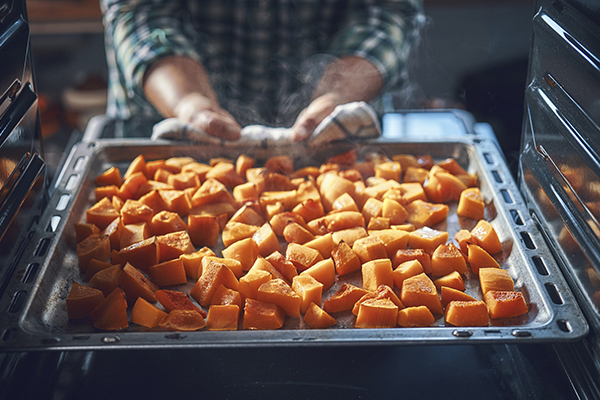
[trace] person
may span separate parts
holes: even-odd
[[[242,126],[253,124],[288,127],[294,140],[303,140],[310,136],[317,125],[339,105],[355,101],[372,101],[380,95],[405,83],[408,54],[416,40],[422,19],[422,0],[379,1],[375,0],[209,0],[185,1],[163,0],[101,0],[105,30],[106,54],[109,67],[109,89],[106,116],[125,120],[136,117],[155,122],[172,117],[193,125],[211,135],[232,140],[239,138]]]

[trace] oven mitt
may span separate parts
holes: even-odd
[[[354,102],[335,107],[333,112],[320,123],[306,142],[309,147],[317,148],[324,144],[338,141],[376,138],[381,135],[381,128],[377,115],[371,106],[364,102]],[[297,143],[292,140],[289,128],[272,128],[260,125],[252,125],[244,127],[241,132],[241,139],[234,141],[229,141],[209,135],[205,132],[181,122],[173,117],[157,123],[153,128],[152,139],[180,140],[205,144],[222,145],[242,145],[255,146],[259,144],[263,147],[278,146],[288,146]]]

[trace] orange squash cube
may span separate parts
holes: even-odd
[[[158,324],[162,328],[171,331],[197,331],[206,327],[206,320],[202,314],[194,310],[186,310],[176,309],[169,312],[168,315]]]
[[[342,241],[332,250],[331,255],[333,260],[334,260],[336,271],[339,276],[343,276],[359,270],[360,270],[361,266],[360,258],[354,253],[349,245]]]
[[[511,277],[507,271],[502,269],[494,268],[481,268],[479,271],[479,276],[480,286],[481,290],[484,295],[490,290],[501,291],[514,291],[514,283]]]
[[[304,220],[308,222],[317,218],[324,217],[325,213],[323,206],[320,200],[316,200],[311,198],[308,198],[297,205],[291,211],[303,217]]]
[[[292,282],[293,278],[298,275],[296,268],[290,261],[285,258],[279,251],[275,251],[266,257],[265,260],[269,262],[283,277],[287,282]]]
[[[209,215],[188,215],[188,234],[193,245],[199,247],[213,247],[216,245],[220,231],[220,227],[218,217]]]
[[[257,270],[259,269],[249,272],[240,278],[239,282],[239,286],[238,290],[243,300],[248,298],[257,299],[258,290],[261,285],[266,282],[272,279],[272,277],[270,273],[264,270]]]
[[[98,289],[93,288],[73,282],[71,289],[66,299],[67,314],[69,319],[76,319],[89,317],[94,309],[103,301],[105,297],[103,293]]]
[[[300,273],[300,275],[310,275],[323,285],[324,290],[328,290],[335,282],[336,278],[336,274],[335,265],[332,259],[333,258],[329,258],[318,262],[312,266],[305,270]]]
[[[136,301],[132,309],[131,316],[131,322],[140,325],[144,326],[148,328],[153,328],[159,325],[160,321],[162,321],[167,315],[167,313],[149,302],[145,298],[139,297]]]
[[[429,201],[421,183],[413,183],[407,182],[400,184],[399,189],[401,191],[402,197],[407,205],[412,203],[418,200],[425,202]],[[410,209],[406,208],[407,212],[411,213]]]
[[[432,169],[424,186],[425,192],[429,200],[437,203],[441,203],[459,200],[461,192],[467,188],[467,186],[460,179],[448,172],[446,172],[442,169],[436,170]]]
[[[361,226],[357,226],[355,227],[346,229],[338,231],[332,232],[332,239],[334,243],[339,243],[343,241],[349,245],[349,246],[353,246],[354,242],[362,238],[369,236],[365,228]]]
[[[452,288],[457,290],[464,291],[465,287],[463,279],[461,275],[457,271],[453,271],[446,275],[436,279],[433,282],[437,289],[440,290],[442,286]]]
[[[469,254],[468,253],[468,244],[471,244],[475,242],[475,240],[471,234],[471,232],[465,229],[461,229],[456,233],[454,237],[455,241],[459,244],[460,251],[465,255]]]
[[[86,222],[92,224],[96,226],[101,230],[105,229],[112,221],[120,216],[119,212],[114,208],[111,201],[107,198],[103,198],[86,210]]]
[[[328,313],[332,313],[351,310],[353,309],[355,303],[362,297],[370,291],[347,283],[343,283],[337,291],[328,299],[323,302],[323,310]]]
[[[389,219],[390,225],[398,225],[403,224],[408,216],[408,211],[398,202],[390,198],[384,198],[383,201],[381,216]]]
[[[146,183],[148,179],[142,171],[137,171],[125,178],[118,191],[117,196],[123,200],[131,199],[135,197],[136,193],[141,186]]]
[[[159,251],[159,262],[161,262],[179,258],[180,255],[193,253],[195,249],[191,241],[189,234],[185,231],[180,231],[176,232],[170,233],[164,235],[156,236],[156,242],[158,243]]]
[[[412,306],[414,307],[409,307],[399,310],[397,317],[397,324],[403,327],[426,327],[430,326],[435,322],[435,318],[429,309],[425,306]]]
[[[226,248],[222,250],[223,257],[228,258],[234,259],[240,262],[244,271],[248,271],[252,266],[259,255],[259,250],[258,246],[252,238],[247,238],[236,242]]]
[[[154,214],[150,222],[150,228],[154,235],[163,235],[169,233],[186,230],[188,229],[187,223],[183,220],[179,214],[169,211],[164,210]]]
[[[119,248],[125,248],[129,246],[149,238],[152,236],[149,228],[147,223],[143,222],[144,223],[139,223],[124,225],[120,226],[120,235]]]
[[[302,300],[298,294],[292,290],[292,289],[283,279],[272,279],[262,284],[259,288],[257,294],[257,300],[268,303],[273,303],[280,307],[284,311],[285,315],[295,318],[300,318],[300,309]]]
[[[74,226],[75,230],[76,242],[79,243],[89,236],[93,234],[100,234],[100,229],[96,226],[90,223],[76,223]]]
[[[420,262],[416,258],[402,263],[395,268],[392,273],[393,276],[394,286],[398,288],[402,288],[402,282],[409,277],[414,276],[420,274],[424,272],[423,268]]]
[[[253,168],[255,163],[255,159],[246,155],[242,154],[237,159],[235,165],[236,173],[241,176],[244,177],[246,176],[246,171],[251,168]]]
[[[150,224],[154,215],[154,211],[149,207],[143,203],[138,200],[127,199],[121,209],[120,212],[121,219],[124,225],[142,223]]]
[[[471,234],[475,240],[475,243],[491,254],[496,254],[502,251],[502,245],[498,237],[497,233],[493,227],[490,223],[484,220],[480,220],[475,227],[471,230]]]
[[[118,194],[119,187],[114,185],[108,185],[110,186],[106,186],[96,187],[94,190],[95,200],[98,201],[105,197],[112,200],[113,196],[117,196]]]
[[[348,193],[342,193],[332,204],[332,211],[338,212],[347,211],[360,212],[359,208],[356,202],[352,196]],[[366,198],[365,201],[366,203]]]
[[[124,261],[139,269],[143,272],[147,272],[150,266],[159,263],[159,245],[156,237],[154,236],[131,245],[118,251],[118,257]]]
[[[441,245],[445,244],[448,240],[449,235],[448,232],[436,230],[428,227],[423,227],[409,233],[408,247],[414,249],[424,249],[427,253],[431,254]]]
[[[121,267],[119,265],[115,265],[108,268],[101,270],[92,276],[89,281],[88,286],[102,291],[106,298],[115,288],[119,286],[119,282],[122,271]]]
[[[225,185],[219,181],[213,178],[208,178],[195,193],[192,197],[191,202],[193,207],[203,204],[225,202],[232,203],[235,201]]]
[[[435,286],[429,277],[424,273],[407,278],[403,282],[401,292],[401,302],[407,307],[424,305],[427,306],[434,315],[443,314],[442,306]]]
[[[364,224],[369,224],[370,220],[377,217],[381,216],[382,211],[383,207],[383,202],[373,197],[369,197],[363,206],[361,212],[364,219]]]
[[[292,287],[294,291],[301,299],[300,313],[304,315],[307,311],[311,303],[321,304],[323,288],[323,284],[321,283],[310,275],[306,274],[302,274],[293,278]]]
[[[391,260],[386,258],[369,261],[363,264],[361,269],[362,271],[363,288],[367,290],[374,291],[381,285],[393,286],[394,283],[393,278],[393,272]]]
[[[106,236],[99,234],[92,234],[79,243],[78,242],[76,250],[77,254],[79,268],[81,272],[85,273],[91,260],[94,259],[101,261],[105,261],[109,259],[111,250],[109,238]]]
[[[365,219],[361,213],[353,211],[340,211],[332,214],[328,214],[320,218],[315,219],[307,223],[308,229],[315,235],[323,235],[330,232],[334,232],[356,227],[360,227],[365,228]]]
[[[396,306],[390,299],[384,298],[382,299],[369,299],[362,302],[359,308],[355,324],[355,328],[391,328],[397,325],[398,306]]]
[[[226,287],[222,285],[220,285],[215,292],[211,301],[211,309],[213,305],[234,305],[238,306],[238,313],[241,308],[242,302],[242,298],[239,291],[234,290]]]
[[[488,313],[492,319],[514,317],[528,313],[528,307],[522,294],[523,293],[512,291],[499,291],[491,290],[485,293],[484,300],[487,307]]]
[[[198,177],[200,181],[205,181],[207,172],[212,168],[206,164],[195,162],[191,162],[182,166],[180,173],[193,173]]]
[[[95,183],[100,186],[105,186],[114,185],[120,187],[122,183],[122,178],[119,169],[113,166],[99,175],[95,179]]]
[[[178,291],[168,290],[162,289],[156,291],[155,294],[157,299],[167,312],[170,312],[174,310],[190,310],[195,311],[199,313],[204,317],[206,317],[206,312],[200,308],[195,305],[190,299],[188,295],[182,292]]]
[[[207,324],[207,329],[210,331],[220,331],[237,330],[239,322],[240,308],[238,305],[230,304],[228,305],[212,305],[208,311]]]
[[[283,275],[268,261],[262,257],[259,256],[255,261],[251,269],[247,272],[250,273],[256,270],[262,270],[266,271],[271,274],[272,279],[281,279],[285,281],[289,284],[291,284],[291,282],[286,281]]]
[[[336,244],[333,240],[333,235],[330,233],[324,235],[315,237],[314,239],[304,244],[306,246],[314,249],[319,251],[324,259],[331,257],[331,253]]]
[[[365,301],[369,299],[388,299],[392,301],[399,309],[403,309],[404,306],[399,298],[390,286],[384,285],[380,285],[375,291],[369,292],[360,298],[354,305],[352,312],[353,314],[357,315],[361,304]]]
[[[293,263],[297,270],[297,271],[301,272],[307,269],[323,259],[319,251],[305,246],[294,243],[289,243],[286,250],[286,258]]]
[[[223,244],[227,247],[236,242],[243,239],[251,238],[254,234],[259,228],[260,226],[250,225],[243,223],[233,221],[229,221],[225,226],[222,233],[222,238]]]
[[[445,286],[441,286],[440,290],[442,306],[446,307],[451,301],[475,301],[475,298],[474,298],[463,291],[453,288]]]
[[[290,221],[285,227],[283,232],[283,236],[285,240],[289,243],[304,244],[311,241],[315,239],[315,236],[309,231],[298,223],[292,222]]]
[[[103,330],[118,330],[126,328],[129,326],[127,311],[127,302],[125,298],[125,295],[120,287],[116,287],[91,313],[91,317],[95,328]]]
[[[128,304],[134,304],[137,299],[141,297],[154,304],[157,300],[155,294],[158,289],[158,286],[130,264],[128,262],[123,268],[119,276],[119,284],[125,293]]]
[[[208,306],[211,302],[213,296],[220,285],[222,285],[230,289],[237,290],[239,289],[239,283],[232,271],[223,264],[214,261],[209,263],[207,267],[203,269],[203,273],[202,274],[192,289],[190,295],[202,306]]]
[[[467,244],[468,258],[469,264],[473,273],[478,274],[481,268],[500,268],[500,265],[498,263],[489,253],[479,246],[474,244]]]
[[[273,330],[281,328],[285,321],[285,315],[282,309],[278,306],[274,304],[248,298],[245,301],[244,312],[242,325],[244,329],[269,330]]]
[[[449,210],[448,204],[437,204],[431,203],[421,200],[416,200],[408,203],[405,208],[408,213],[406,221],[414,226],[418,229],[424,226],[433,226],[439,222],[443,221],[447,217]]]
[[[259,254],[264,257],[268,256],[274,252],[279,252],[281,249],[280,243],[271,226],[269,223],[264,223],[252,236],[253,241],[258,245]]]
[[[455,271],[460,274],[466,274],[468,270],[466,262],[460,250],[452,243],[439,245],[431,256],[431,274],[435,276],[443,276]]]
[[[83,279],[84,283],[90,280],[90,278],[98,272],[104,269],[112,267],[113,265],[107,262],[101,261],[95,259],[91,259],[89,263],[88,268]]]
[[[181,215],[188,215],[192,207],[192,203],[188,195],[184,191],[178,190],[161,189],[157,191],[164,202],[167,210],[177,213]]]
[[[325,329],[337,324],[337,320],[331,316],[316,304],[311,302],[303,318],[303,320],[310,328],[315,329]]]
[[[489,325],[489,318],[486,305],[483,301],[451,301],[446,308],[445,317],[445,322],[454,326],[465,327],[472,326],[476,327],[487,326]]]
[[[187,283],[187,278],[182,260],[179,258],[165,261],[150,267],[148,271],[148,275],[153,282],[160,287],[176,285]]]
[[[385,230],[371,231],[369,233],[370,236],[375,236],[381,239],[383,243],[388,257],[392,258],[397,251],[401,249],[406,249],[408,243],[409,237],[409,233],[401,230],[389,229],[383,229]]]
[[[162,196],[160,195],[158,190],[153,190],[143,195],[139,199],[140,202],[146,205],[152,209],[156,213],[167,210],[168,207]],[[113,199],[114,201],[114,196]]]
[[[458,207],[456,212],[458,216],[463,217],[469,218],[477,220],[481,220],[484,218],[484,214],[485,204],[479,188],[474,187],[472,188],[468,188],[463,191],[460,196]]]
[[[431,273],[431,258],[429,254],[423,249],[401,249],[396,252],[392,258],[392,264],[393,268],[397,268],[401,264],[407,261],[418,260],[422,267],[424,272],[428,274]]]
[[[194,280],[198,279],[202,272],[202,260],[207,256],[216,256],[214,252],[208,247],[202,247],[201,249],[195,252],[187,254],[183,254],[179,256],[183,263],[186,272],[186,276]]]
[[[384,244],[381,238],[377,236],[367,236],[367,237],[358,239],[352,244],[352,250],[359,258],[362,265],[370,261],[380,259],[387,258],[387,252]]]

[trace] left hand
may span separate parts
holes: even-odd
[[[311,136],[316,128],[327,116],[333,112],[336,106],[344,103],[340,96],[335,93],[331,92],[320,96],[313,100],[299,115],[291,129],[291,133],[293,141],[300,141],[305,140]]]

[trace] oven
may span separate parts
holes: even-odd
[[[26,398],[189,397],[196,395],[212,398],[272,397],[287,398],[380,398],[384,396],[420,398],[600,398],[600,245],[599,213],[598,100],[600,39],[596,29],[600,21],[600,9],[591,2],[539,0],[532,18],[533,32],[518,178],[514,179],[490,127],[459,110],[398,110],[381,115],[382,138],[348,143],[333,143],[314,149],[298,146],[206,146],[134,138],[123,123],[98,116],[89,123],[82,141],[73,147],[52,187],[48,182],[39,132],[35,86],[30,66],[28,47],[27,19],[23,1],[6,1],[0,21],[4,33],[0,51],[13,62],[2,65],[1,139],[0,246],[0,364],[2,368],[1,398]],[[451,156],[477,177],[486,203],[486,216],[497,230],[504,249],[497,259],[515,278],[515,287],[524,293],[530,310],[525,316],[480,327],[451,327],[438,318],[433,326],[424,328],[352,329],[353,315],[338,315],[338,326],[326,330],[307,329],[296,320],[275,331],[171,332],[130,327],[119,331],[99,331],[88,323],[67,320],[64,302],[73,281],[80,281],[73,224],[81,221],[93,200],[94,178],[112,164],[123,169],[139,153],[149,160],[187,155],[203,161],[218,157],[234,158],[245,153],[263,162],[273,155],[290,155],[297,166],[318,164],[342,149],[355,149],[360,156],[373,153],[431,155],[436,161]],[[456,204],[451,204],[451,216],[439,227],[453,233],[470,225],[454,215]],[[339,278],[328,296],[341,285]]]

